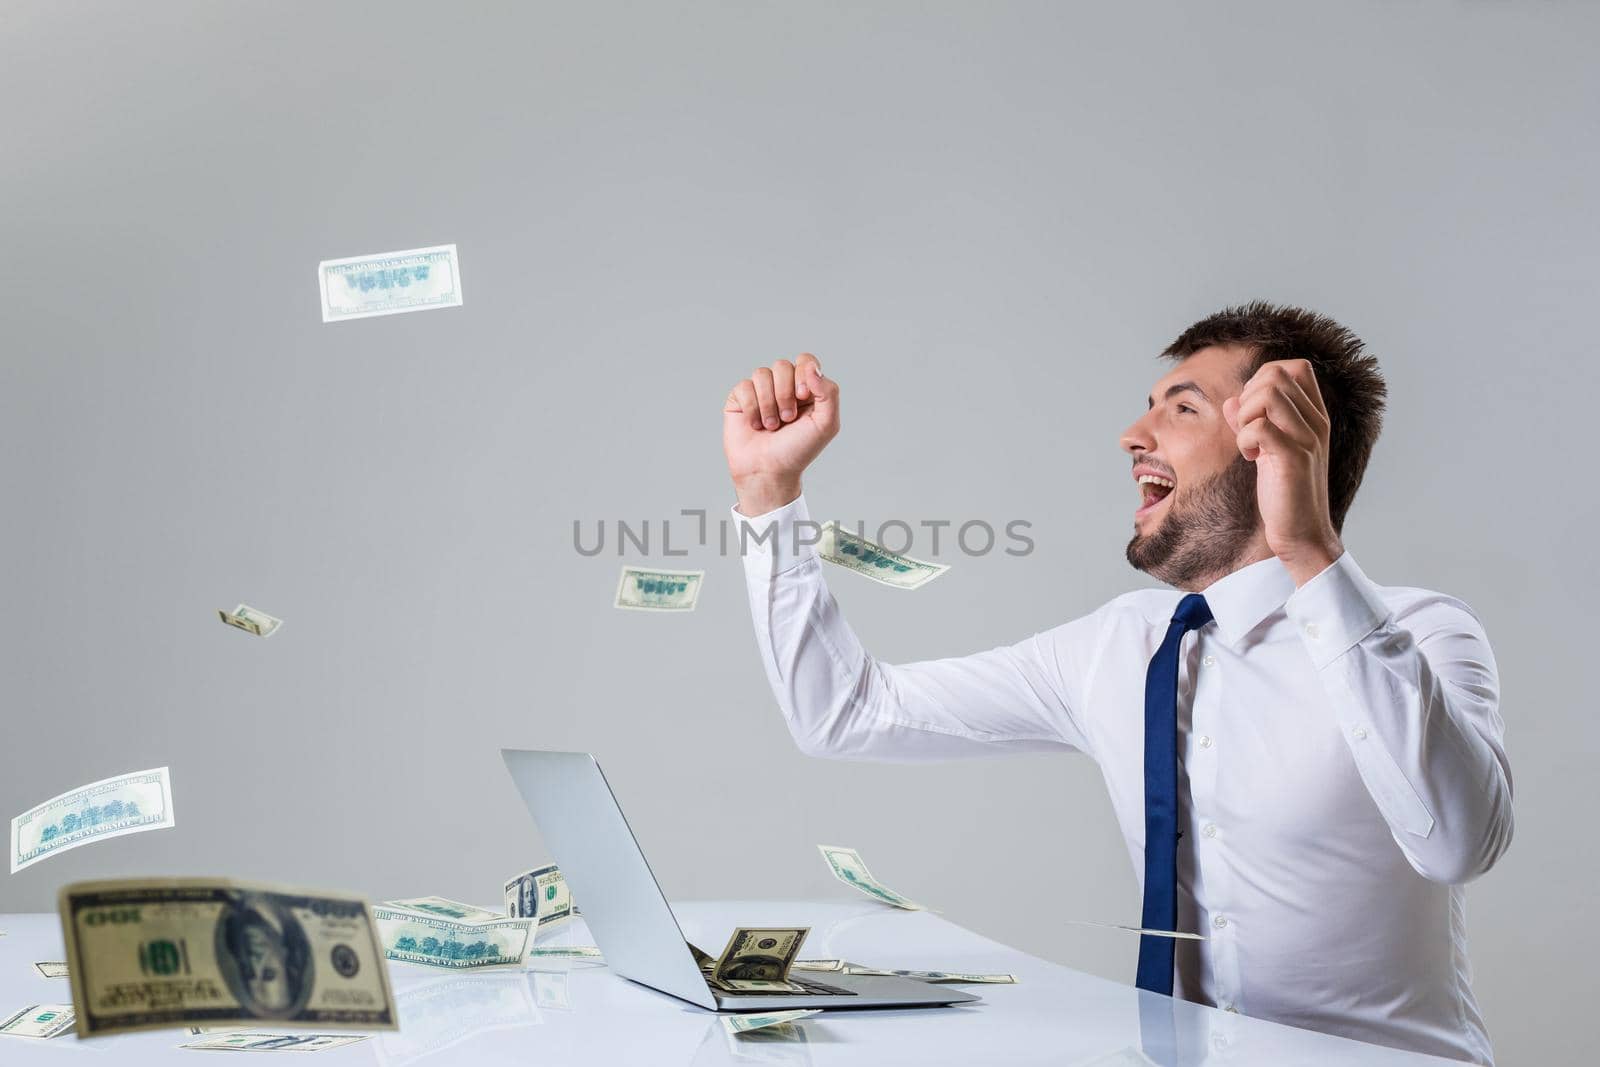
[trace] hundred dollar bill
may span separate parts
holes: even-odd
[[[827,972],[843,972],[846,967],[846,961],[839,959],[796,959],[792,965],[792,969],[798,969]]]
[[[564,877],[556,865],[546,865],[517,876],[503,884],[506,914],[513,917],[536,918],[540,929],[548,927],[570,917],[573,912],[571,895]]]
[[[138,832],[174,827],[175,822],[169,769],[164,767],[120,775],[76,788],[44,802],[12,820],[10,869],[13,874],[43,859],[87,843]]]
[[[34,966],[41,976],[47,978],[69,978],[69,970],[66,962],[35,962]]]
[[[283,624],[281,620],[241,603],[231,613],[219,609],[219,617],[227,624],[258,636],[271,636]]]
[[[821,1013],[821,1009],[810,1009],[720,1016],[728,1034],[741,1034],[769,1027],[784,1025],[809,1016]]]
[[[851,975],[896,976],[912,978],[932,983],[974,983],[997,984],[1017,984],[1018,980],[1016,976],[1011,974],[982,974],[928,970],[880,969],[857,965],[847,964],[843,972]]]
[[[810,928],[778,928],[774,929],[736,928],[722,954],[710,965],[710,978],[713,984],[730,991],[751,992],[774,990],[800,992],[802,988],[787,981],[791,966]]]
[[[371,254],[320,262],[318,269],[324,323],[384,315],[462,306],[462,286],[455,244],[401,251]]]
[[[821,539],[817,546],[819,555],[827,561],[854,571],[882,584],[904,589],[916,589],[949,570],[949,565],[935,564],[892,552],[861,536],[840,527],[836,521],[828,521],[821,529]]]
[[[371,1035],[359,1034],[336,1035],[318,1034],[290,1035],[259,1031],[240,1031],[209,1037],[178,1046],[185,1049],[220,1050],[315,1051],[341,1047],[368,1040]]]
[[[602,952],[598,947],[590,946],[534,946],[529,954],[529,958],[562,959],[581,959],[602,958]]]
[[[1069,919],[1065,922],[1070,924],[1091,926],[1137,934],[1178,939],[1199,940],[1207,940],[1206,936],[1201,934],[1145,928],[1135,926],[1091,920],[1077,919]]]
[[[885,886],[871,875],[858,852],[853,849],[844,847],[819,845],[818,847],[833,873],[839,880],[878,900],[906,910],[925,910],[923,906]]]
[[[500,913],[440,897],[427,896],[423,897],[386,901],[381,904],[385,907],[425,913],[462,923],[472,923],[503,920],[507,917]]]
[[[453,970],[462,970],[522,966],[533,943],[534,923],[530,920],[499,917],[472,922],[456,921],[433,914],[380,904],[371,908],[388,959]]]
[[[694,611],[702,583],[704,571],[677,571],[623,566],[613,606],[620,609],[647,611]]]
[[[73,1027],[75,1018],[73,1005],[34,1005],[23,1009],[0,1021],[0,1035],[38,1039],[49,1039],[67,1031]]]
[[[79,1037],[185,1025],[270,1024],[297,1029],[393,1029],[397,1022],[383,949],[366,902],[353,895],[259,885],[216,879],[185,878],[86,882],[64,886],[58,897]]]

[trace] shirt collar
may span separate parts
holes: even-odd
[[[1201,591],[1225,642],[1236,648],[1241,640],[1271,614],[1282,608],[1296,588],[1294,580],[1278,556],[1271,556],[1234,571],[1218,579]]]

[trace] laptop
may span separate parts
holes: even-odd
[[[709,986],[596,760],[589,753],[501,750],[508,770],[581,908],[589,929],[610,968],[625,978],[713,1011],[758,1011],[808,1008],[841,1009],[932,1007],[979,1001],[981,997],[945,986],[896,976],[857,976],[829,972],[791,973],[790,981],[804,988],[800,993],[731,994]]]

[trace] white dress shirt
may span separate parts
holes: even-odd
[[[1179,823],[1178,924],[1208,940],[1177,942],[1175,996],[1271,1020],[1381,1044],[1488,1064],[1493,1055],[1469,981],[1463,883],[1488,869],[1508,846],[1512,832],[1512,785],[1503,745],[1496,666],[1481,624],[1464,602],[1426,589],[1375,585],[1347,552],[1299,589],[1276,556],[1244,567],[1202,590],[1215,619],[1182,639],[1178,691]],[[815,537],[803,498],[761,517],[733,519],[776,537],[740,539],[761,659],[793,736],[806,754],[851,759],[933,760],[1028,751],[1082,751],[1097,762],[1107,785],[1134,868],[1142,881],[1144,822],[1143,726],[1145,675],[1183,593],[1166,588],[1131,591],[1078,618],[1018,643],[963,657],[891,666],[868,655],[829,594],[815,549],[795,542]]]

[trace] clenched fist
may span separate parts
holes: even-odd
[[[758,367],[750,377],[737,383],[727,397],[724,410],[724,449],[738,498],[738,511],[751,518],[783,506],[799,496],[801,474],[839,431],[838,384],[823,377],[816,356],[804,352],[794,361],[778,360],[769,367]]]

